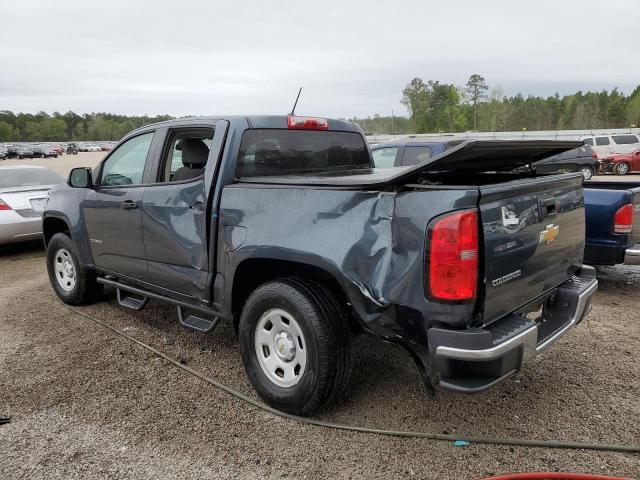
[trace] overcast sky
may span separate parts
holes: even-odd
[[[431,2],[426,0],[381,2],[342,0],[291,1],[137,0],[0,0],[0,109],[29,112],[45,111],[108,112],[131,114],[200,114],[285,113],[290,109],[299,85],[304,87],[297,113],[342,117],[407,113],[399,103],[402,89],[414,76],[463,86],[471,73],[481,73],[492,88],[499,84],[507,95],[518,93],[541,95],[617,87],[628,93],[640,82],[640,10],[637,0],[472,1],[454,0]]]

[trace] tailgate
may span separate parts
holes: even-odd
[[[523,306],[556,287],[569,278],[581,267],[585,240],[585,224],[582,175],[568,174],[521,180],[503,184],[480,187],[480,211],[483,231],[485,278],[484,307],[484,324],[489,323]]]
[[[633,220],[633,226],[631,238],[631,244],[634,245],[640,243],[640,187],[630,189],[632,196],[632,202],[634,207]]]

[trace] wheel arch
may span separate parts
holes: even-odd
[[[57,233],[67,233],[71,238],[71,230],[68,219],[61,217],[48,215],[43,218],[43,235],[45,246],[47,245],[53,236]]]
[[[237,334],[239,320],[242,309],[249,295],[258,287],[266,282],[280,278],[296,277],[315,281],[325,286],[345,308],[350,303],[347,293],[336,277],[326,268],[309,263],[273,258],[250,258],[242,261],[237,267],[234,273],[231,289],[231,298],[230,313],[232,314],[234,330]],[[352,321],[351,328],[357,328],[356,321]]]

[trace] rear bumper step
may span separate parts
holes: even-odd
[[[430,356],[433,367],[440,377],[440,386],[447,389],[470,393],[485,390],[517,372],[523,364],[544,351],[587,315],[591,308],[591,299],[598,286],[595,271],[592,267],[584,266],[580,275],[572,277],[553,291],[516,312],[487,327],[461,331],[431,328],[428,333]],[[531,318],[525,313],[541,308],[541,315],[537,318]]]

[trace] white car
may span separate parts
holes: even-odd
[[[98,152],[102,151],[101,147],[97,145],[89,144],[91,145],[87,145],[87,151],[90,152]]]
[[[640,146],[640,140],[636,134],[624,134],[606,135],[597,135],[580,138],[585,144],[590,145],[599,157],[601,158],[605,155],[620,153],[626,153]]]
[[[42,216],[47,200],[50,189],[57,185],[66,182],[62,176],[44,167],[36,166],[21,166],[0,166],[0,245],[17,242],[38,239],[42,237]]]

